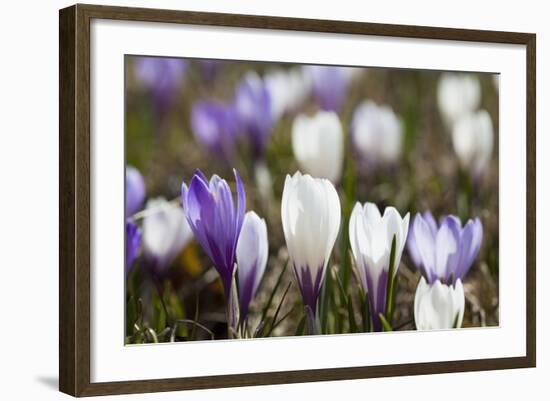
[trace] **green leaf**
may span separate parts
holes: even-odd
[[[382,313],[379,313],[379,317],[383,326],[384,331],[388,331],[386,332],[392,331],[392,328],[390,324],[386,319]]]
[[[454,320],[452,327],[453,329],[458,328],[459,328],[458,326],[459,314],[461,313],[457,313]]]
[[[260,322],[264,322],[266,318],[269,307],[270,309],[275,294],[282,281],[283,276],[288,266],[289,262],[288,260],[287,262],[282,270],[272,291],[267,302],[262,311]]]
[[[331,274],[326,274],[322,289],[320,298],[319,302],[320,306],[320,313],[319,313],[321,321],[321,333],[325,334],[328,332],[329,318],[329,300],[330,300],[333,287],[332,283],[333,281]]]
[[[388,323],[392,321],[393,295],[395,276],[394,272],[395,270],[396,242],[396,237],[394,233],[392,240],[391,250],[390,255],[390,260],[388,276],[387,288],[386,295],[386,309],[385,307],[386,314],[385,319]]]
[[[360,285],[359,288],[359,295],[361,307],[361,312],[363,323],[363,331],[366,332],[370,332],[371,330],[371,319],[369,307],[369,303],[368,298],[363,289]]]
[[[297,327],[294,335],[297,336],[302,336],[304,332],[306,319],[306,318],[305,314],[300,321]]]
[[[275,327],[276,322],[283,303],[290,288],[292,284],[290,281],[284,292],[280,302],[272,319],[271,322],[270,328],[266,336],[270,336],[272,332]]]
[[[348,317],[350,329],[350,333],[353,333],[357,332],[357,325],[355,319],[353,307],[351,300],[352,299],[349,299],[348,306]]]

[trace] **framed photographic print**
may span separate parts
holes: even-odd
[[[60,11],[60,390],[75,396],[83,396],[532,367],[536,361],[535,266],[535,38],[534,34],[84,5],[76,5]]]

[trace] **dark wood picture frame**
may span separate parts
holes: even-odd
[[[456,372],[533,367],[536,363],[536,267],[535,263],[536,231],[536,148],[535,128],[536,112],[536,34],[396,25],[244,15],[86,5],[75,5],[61,10],[59,16],[60,67],[59,71],[60,95],[59,111],[60,137],[59,197],[60,253],[59,332],[59,387],[61,391],[74,396],[84,396],[273,384]],[[527,99],[526,139],[527,143],[526,244],[527,256],[526,299],[526,356],[517,357],[437,362],[244,374],[202,377],[91,383],[90,376],[90,137],[90,21],[95,18],[105,19],[221,26],[400,37],[517,44],[526,45]]]

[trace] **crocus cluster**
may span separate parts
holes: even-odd
[[[141,248],[143,255],[144,263],[147,271],[157,278],[162,274],[190,241],[193,235],[186,221],[183,217],[183,211],[178,205],[163,198],[156,198],[148,200],[143,211],[142,206],[145,199],[146,191],[144,180],[139,170],[132,166],[126,166],[125,194],[126,202],[125,208],[126,218],[126,261],[125,270],[127,274]],[[141,227],[137,224],[141,220]]]
[[[460,219],[452,215],[441,217],[439,227],[430,211],[415,216],[410,232],[408,244],[409,253],[413,262],[421,272],[422,276],[417,288],[415,300],[415,317],[417,328],[421,330],[426,329],[460,327],[464,310],[464,293],[462,285],[462,281],[472,265],[480,249],[483,233],[483,228],[479,219],[468,220],[466,224],[462,226]]]
[[[191,116],[191,125],[197,141],[220,157],[229,165],[233,160],[233,154],[239,134],[245,137],[250,145],[253,159],[257,161],[262,159],[265,147],[273,126],[276,120],[272,111],[274,98],[265,80],[260,77],[254,72],[248,72],[236,88],[234,98],[229,103],[211,99],[199,101],[193,106]]]
[[[244,186],[238,173],[234,169],[234,175],[237,191],[237,200],[235,201],[227,181],[214,174],[209,181],[198,169],[188,184],[182,183],[182,201],[185,217],[197,240],[214,265],[222,281],[226,300],[228,324],[234,332],[238,321],[245,321],[250,303],[257,290],[267,262],[268,247],[266,222],[253,212],[246,213],[246,195]],[[233,296],[236,292],[235,277],[235,262],[237,262],[239,287],[238,295],[240,308],[236,309],[237,301]]]

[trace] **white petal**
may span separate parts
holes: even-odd
[[[255,282],[253,288],[253,293],[255,292],[265,270],[268,256],[268,246],[267,229],[265,220],[260,218],[255,212],[250,211],[245,214],[237,245],[236,253],[238,268],[239,281],[242,282],[248,278],[253,273],[253,269],[256,269]]]
[[[309,175],[302,175],[298,172],[292,177],[287,176],[283,193],[281,209],[283,228],[289,254],[295,266],[313,269],[325,268],[338,233],[340,222],[340,203],[334,186],[328,180],[313,178]]]
[[[455,287],[442,284],[440,281],[436,281],[431,285],[427,284],[424,278],[422,277],[416,290],[414,307],[415,315],[415,322],[418,330],[445,329],[451,329],[457,321],[457,327],[461,327],[464,310],[464,294],[461,282],[458,280]]]

